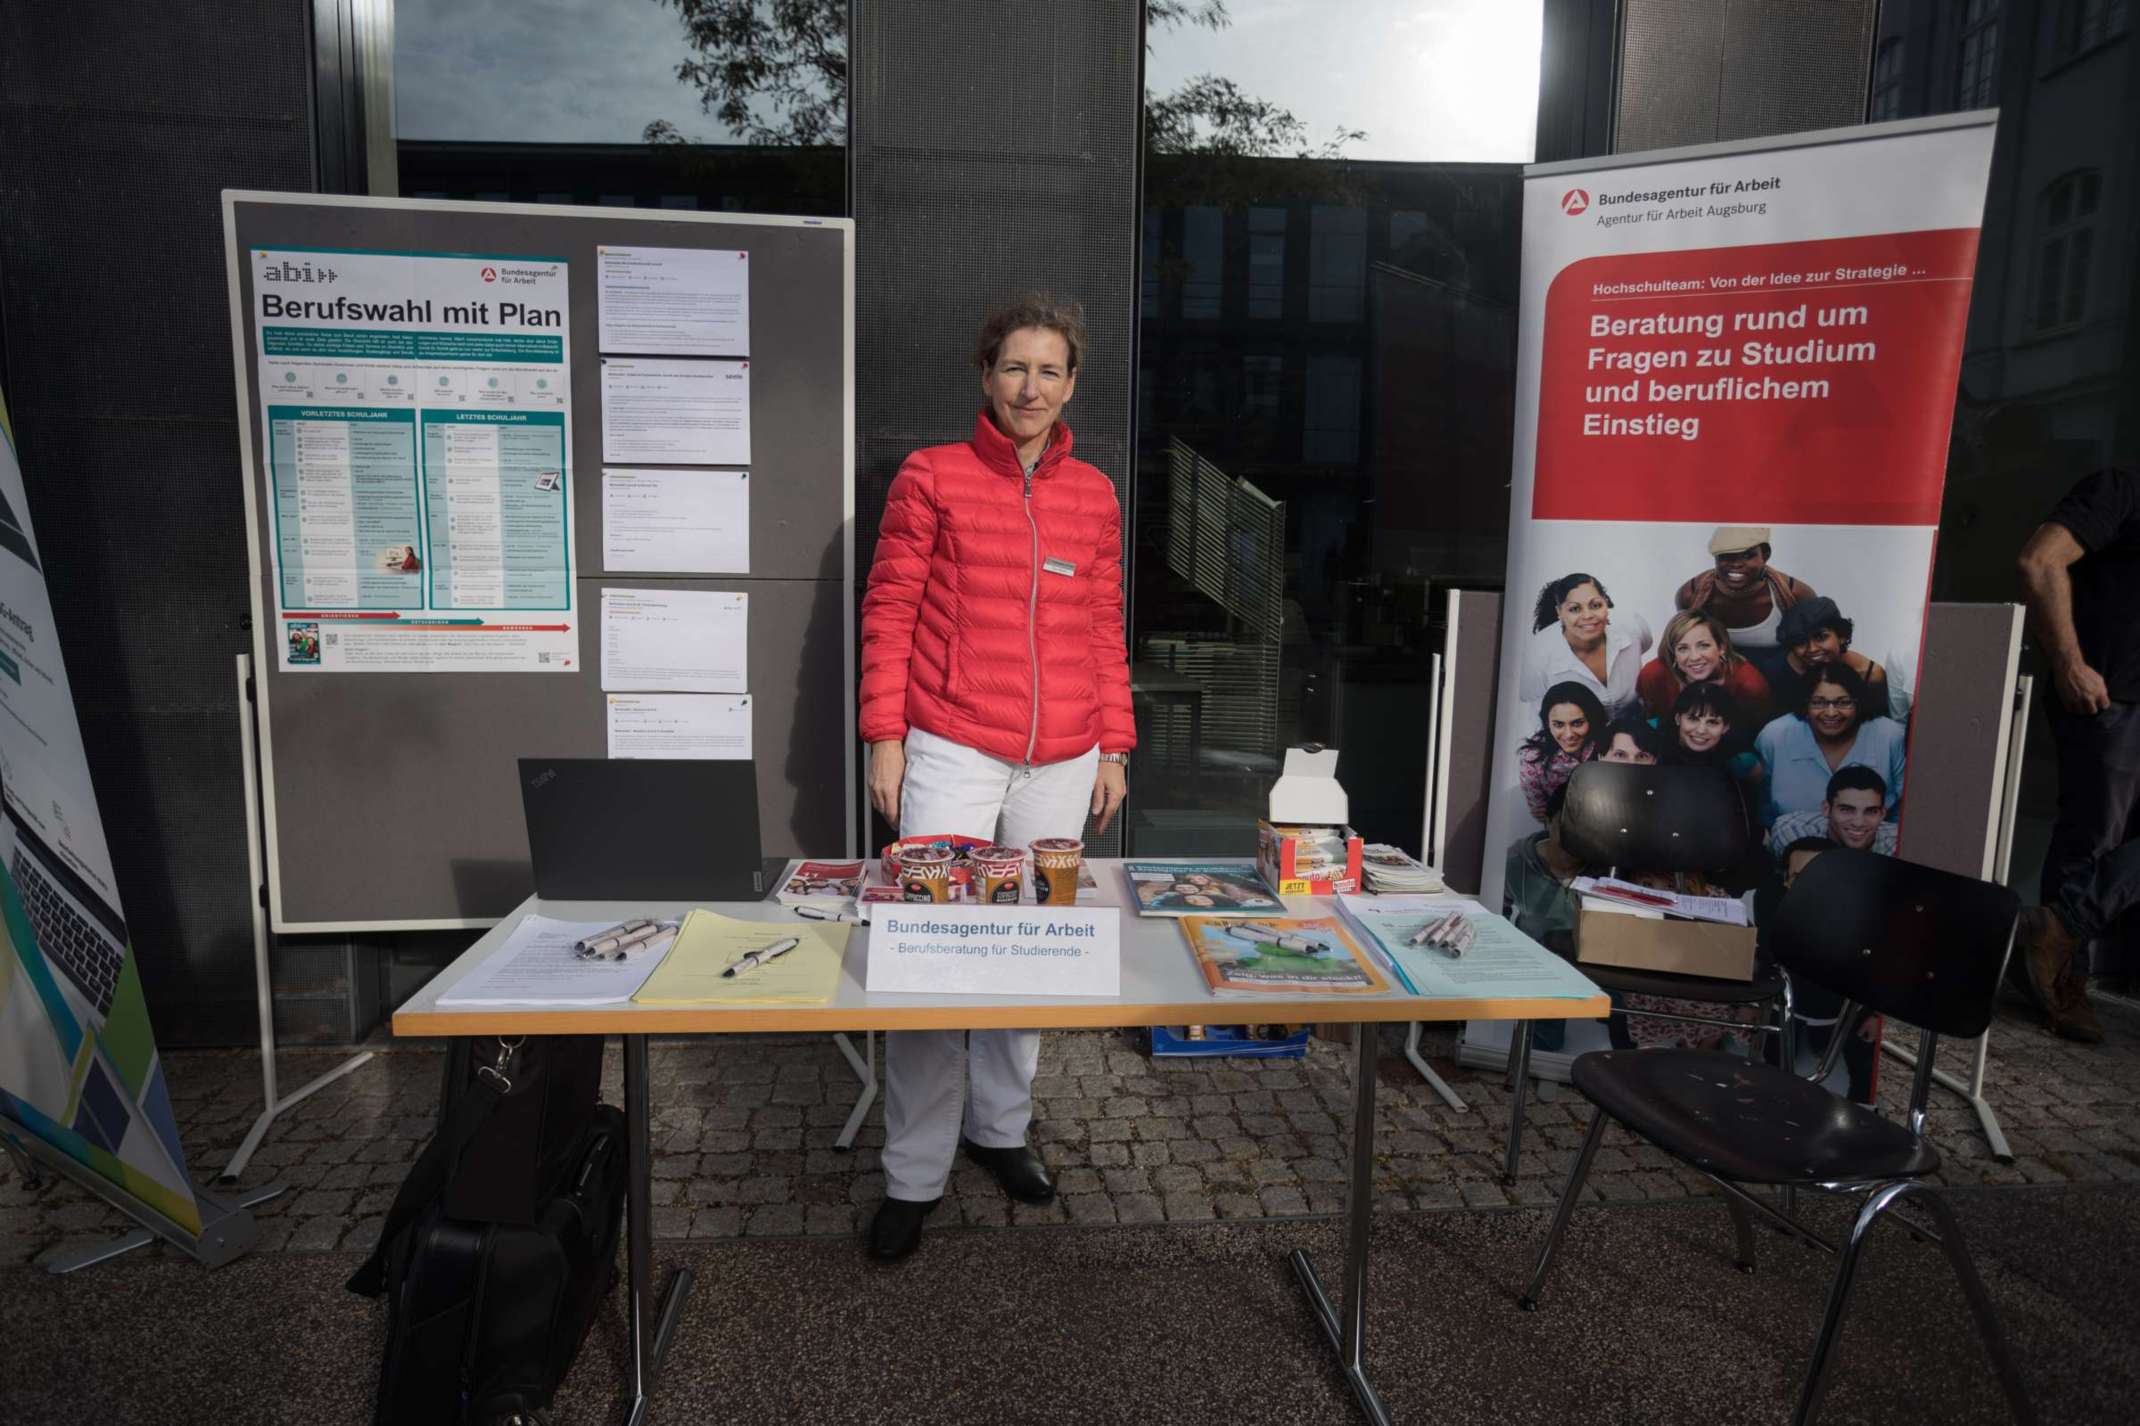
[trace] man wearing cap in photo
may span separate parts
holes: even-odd
[[[1674,602],[1679,610],[1705,608],[1724,622],[1734,648],[1754,662],[1775,687],[1782,688],[1771,669],[1782,669],[1779,629],[1783,614],[1794,605],[1817,597],[1813,587],[1769,565],[1771,529],[1767,527],[1717,527],[1707,544],[1715,566],[1689,579],[1677,591]]]
[[[1810,670],[1821,665],[1840,662],[1852,668],[1866,684],[1875,704],[1898,721],[1907,722],[1911,702],[1908,690],[1897,683],[1891,683],[1888,668],[1851,648],[1855,630],[1854,621],[1844,616],[1832,598],[1818,596],[1790,606],[1783,614],[1778,630],[1778,641],[1791,676],[1790,685],[1795,688]]]

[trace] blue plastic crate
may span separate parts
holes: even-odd
[[[1305,1028],[1283,1039],[1275,1040],[1251,1038],[1245,1027],[1206,1025],[1204,1039],[1192,1040],[1186,1037],[1186,1027],[1151,1026],[1151,1054],[1155,1057],[1206,1057],[1210,1056],[1303,1059],[1312,1032]]]

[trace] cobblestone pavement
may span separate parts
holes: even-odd
[[[1059,1177],[1059,1200],[1043,1207],[1009,1203],[984,1172],[960,1161],[933,1225],[975,1227],[1281,1218],[1342,1212],[1347,1166],[1350,1049],[1318,1041],[1304,1061],[1152,1060],[1139,1031],[1052,1032],[1044,1039],[1032,1136]],[[880,1102],[849,1153],[832,1146],[856,1096],[856,1080],[828,1036],[682,1039],[653,1046],[655,1236],[667,1239],[856,1234],[882,1195]],[[1936,1091],[1932,1127],[1949,1183],[2140,1181],[2140,1007],[2105,1004],[2109,1043],[2092,1049],[2054,1039],[2017,1014],[1996,1027],[1988,1091],[2017,1158],[1996,1162],[1967,1105]],[[375,1059],[285,1115],[251,1163],[240,1187],[281,1182],[289,1191],[257,1209],[263,1250],[308,1251],[369,1247],[404,1170],[432,1129],[441,1062],[437,1047],[386,1043]],[[1532,1095],[1521,1175],[1509,1186],[1499,1176],[1510,1098],[1500,1076],[1454,1067],[1454,1028],[1428,1029],[1425,1053],[1472,1107],[1450,1113],[1402,1056],[1401,1026],[1383,1030],[1376,1149],[1377,1209],[1396,1212],[1546,1203],[1554,1198],[1588,1122],[1588,1105],[1564,1087],[1550,1103]],[[173,1099],[197,1179],[221,1169],[260,1109],[257,1051],[196,1051],[167,1056]],[[0,1266],[19,1265],[116,1234],[129,1224],[89,1193],[51,1176],[35,1191],[0,1157]],[[1708,1190],[1700,1176],[1614,1130],[1594,1162],[1590,1192],[1604,1200],[1673,1199]],[[285,1087],[331,1068],[346,1051],[290,1050],[280,1060]],[[1907,1094],[1907,1072],[1891,1062],[1882,1076],[1884,1105],[1892,1112]],[[621,1103],[621,1067],[612,1046],[606,1097]],[[1941,1064],[1964,1074],[1966,1046],[1948,1046]]]

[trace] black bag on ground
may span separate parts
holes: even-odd
[[[449,1052],[438,1131],[409,1171],[390,1210],[373,1254],[347,1284],[355,1292],[388,1298],[388,1331],[375,1417],[380,1426],[481,1425],[534,1414],[549,1406],[616,1275],[615,1260],[626,1187],[626,1131],[621,1113],[598,1102],[602,1036],[455,1041]]]

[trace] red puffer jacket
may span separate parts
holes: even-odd
[[[1059,422],[1030,479],[1022,471],[1015,448],[983,410],[970,442],[922,449],[907,457],[890,490],[863,610],[859,730],[866,742],[903,738],[910,725],[1007,760],[1040,765],[1079,756],[1098,743],[1105,752],[1126,752],[1136,745],[1124,632],[1120,560],[1120,510],[1111,481],[1092,465],[1070,458],[1071,431]]]

